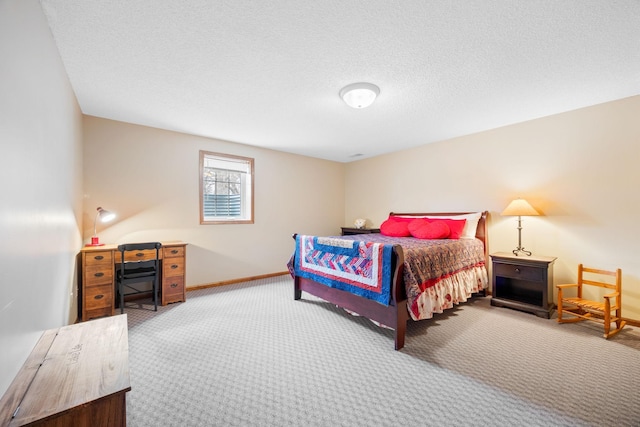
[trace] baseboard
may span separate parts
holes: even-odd
[[[249,281],[262,279],[284,275],[288,275],[290,271],[284,271],[280,272],[248,277],[241,278],[224,281],[216,282],[188,287],[186,289],[187,292],[197,290],[204,289],[221,286],[229,285]],[[640,320],[635,320],[626,318],[622,317],[627,323],[628,325],[633,326],[640,327]],[[489,288],[484,291],[486,291],[487,296],[492,296]]]
[[[256,280],[285,275],[289,274],[288,270],[283,272],[280,272],[248,277],[241,278],[211,283],[193,286],[187,287],[186,290],[187,292],[191,291],[204,289],[221,286]]]

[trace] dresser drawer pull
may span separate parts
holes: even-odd
[[[93,275],[96,277],[100,277],[104,276],[104,273],[102,272],[98,272]]]
[[[179,251],[176,249],[172,249],[174,250],[171,250],[172,255],[173,254],[177,254]]]
[[[104,259],[104,256],[100,255],[98,255],[93,258],[96,260],[100,260]]]
[[[519,268],[515,268],[515,272],[518,273],[520,273],[520,269]]]
[[[144,253],[136,253],[136,257],[144,257]]]
[[[169,286],[172,288],[176,288],[178,285],[177,283],[173,283]]]
[[[101,294],[99,295],[94,296],[94,299],[99,300],[103,298],[105,296]]]

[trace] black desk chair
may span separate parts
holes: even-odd
[[[116,269],[116,282],[119,295],[120,309],[122,314],[124,311],[124,289],[132,290],[125,295],[133,295],[137,294],[148,293],[149,289],[143,289],[132,285],[151,282],[153,295],[154,311],[157,311],[159,273],[159,251],[162,246],[160,242],[150,242],[148,243],[139,243],[118,245],[118,250],[121,254],[121,263]]]

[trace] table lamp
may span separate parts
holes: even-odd
[[[531,257],[532,252],[525,250],[521,244],[521,232],[522,228],[521,221],[521,216],[538,216],[539,214],[526,200],[519,198],[510,202],[508,206],[502,211],[501,216],[518,216],[518,247],[512,251],[514,255],[518,256],[521,253]]]
[[[105,243],[99,243],[99,239],[97,235],[97,223],[99,218],[102,223],[105,223],[113,220],[116,216],[115,214],[102,208],[103,207],[98,207],[96,216],[94,222],[94,234],[91,238],[91,243],[85,246],[101,246]]]

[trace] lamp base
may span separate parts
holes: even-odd
[[[511,252],[516,256],[519,256],[520,252],[521,253],[527,256],[531,256],[533,252],[524,250],[524,248],[520,247],[519,247]]]
[[[95,236],[91,237],[91,243],[88,243],[84,246],[104,246],[104,243],[100,243],[99,240],[98,236]]]

